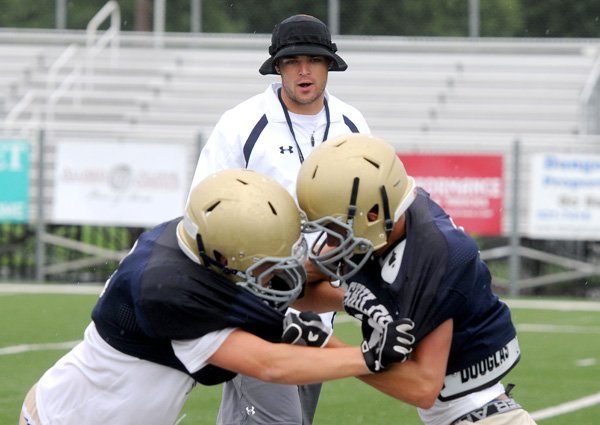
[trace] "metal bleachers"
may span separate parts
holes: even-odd
[[[197,134],[207,137],[222,112],[263,89],[278,76],[260,76],[257,70],[267,54],[269,35],[165,35],[159,47],[151,34],[120,34],[118,49],[91,50],[83,32],[66,32],[63,38],[54,31],[17,36],[0,32],[0,56],[7,70],[0,79],[0,124],[5,132],[17,132],[47,126],[54,129],[86,127],[100,131],[102,127],[120,128],[138,134],[155,132],[157,127],[173,128],[195,142]],[[431,135],[482,133],[512,135],[549,133],[570,135],[583,133],[580,95],[598,57],[598,46],[590,40],[555,42],[539,40],[435,40],[382,37],[377,38],[339,36],[340,53],[349,64],[349,71],[329,74],[329,90],[360,109],[369,122],[373,133],[427,133]]]

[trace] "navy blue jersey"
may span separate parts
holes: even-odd
[[[418,196],[406,213],[406,243],[399,270],[392,283],[382,279],[383,260],[391,263],[399,259],[394,258],[392,246],[378,258],[373,257],[351,280],[361,283],[366,286],[374,293],[381,304],[385,305],[394,318],[409,317],[415,322],[415,335],[417,342],[447,320],[453,319],[454,326],[451,349],[446,374],[457,372],[493,355],[516,336],[509,309],[491,290],[491,276],[487,267],[479,257],[479,251],[475,241],[463,231],[456,228],[449,217],[439,205],[435,203],[423,189],[418,188]]]
[[[92,312],[92,318],[99,333],[110,346],[124,353],[183,371],[204,384],[216,384],[232,378],[235,374],[210,365],[195,373],[190,373],[176,357],[171,346],[171,340],[199,338],[211,332],[230,327],[238,327],[271,341],[278,341],[281,335],[283,315],[247,291],[205,267],[190,260],[179,248],[176,236],[176,229],[179,218],[157,226],[141,235],[130,254],[124,258],[110,278],[106,288]]]

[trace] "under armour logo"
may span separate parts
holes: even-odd
[[[282,146],[280,146],[279,149],[280,149],[280,153],[283,154],[287,151],[289,154],[293,153],[293,146],[289,146],[286,148],[285,148]]]
[[[247,415],[253,415],[257,412],[255,412],[255,407],[253,406],[248,406],[247,405],[246,410]]]

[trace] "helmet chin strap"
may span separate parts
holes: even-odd
[[[261,277],[267,274],[268,270],[257,276],[253,276],[251,270],[252,266],[245,272],[227,267],[209,256],[204,247],[201,235],[198,233],[196,236],[199,254],[202,264],[206,266],[215,266],[223,273],[227,275],[237,276],[242,280],[233,284],[243,287],[253,295],[272,307],[281,311],[285,310],[290,303],[297,298],[302,289],[302,282],[306,279],[304,274],[299,275],[293,271],[280,269],[281,275],[277,274],[270,279],[268,287],[257,289],[260,285]],[[304,272],[302,262],[297,262],[298,268]],[[265,259],[269,262],[269,257]]]
[[[234,269],[228,267],[217,261],[213,259],[207,254],[203,244],[201,235],[198,232],[196,235],[196,242],[198,247],[199,255],[203,263],[207,266],[213,265],[220,269],[224,274],[231,275],[235,275],[242,278],[247,277],[241,271]]]
[[[352,189],[348,207],[347,221],[346,221],[348,225],[352,228],[352,226],[357,207],[356,204],[360,179],[359,177],[355,177],[353,181]]]
[[[391,217],[389,206],[389,201],[385,187],[385,186],[381,185],[380,189],[382,200],[384,216],[384,229],[388,238],[390,235],[394,226],[394,222]]]

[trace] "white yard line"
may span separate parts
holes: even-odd
[[[24,283],[2,283],[0,286],[0,294],[99,294],[103,288],[103,285],[97,284],[48,284],[42,283],[38,284]]]
[[[38,344],[24,344],[0,348],[0,355],[7,355],[23,353],[32,351],[53,350],[67,350],[72,348],[76,346],[80,341],[70,341],[66,342]]]
[[[103,288],[104,283],[86,284],[69,284],[25,283],[0,283],[0,294],[39,293],[46,293],[99,294]],[[510,308],[517,309],[523,308],[565,311],[600,311],[600,301],[574,300],[551,300],[519,299],[502,299],[508,304]]]
[[[600,327],[575,326],[567,325],[536,324],[531,324],[523,323],[516,325],[518,332],[558,333],[566,333],[589,334],[600,334]]]
[[[551,407],[540,410],[530,413],[534,420],[541,420],[557,416],[568,413],[588,407],[590,407],[600,403],[600,392],[579,399],[564,403]]]
[[[543,300],[521,299],[502,299],[512,309],[520,309],[518,308],[529,309],[555,310],[562,311],[600,311],[600,302],[596,301],[562,300]]]

